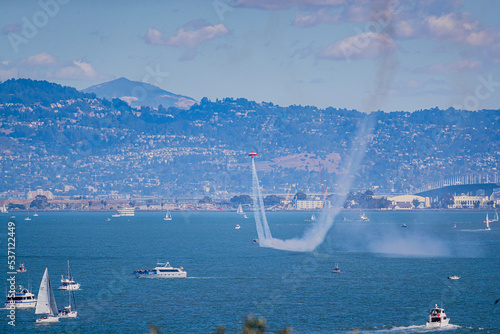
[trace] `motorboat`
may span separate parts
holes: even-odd
[[[75,282],[73,278],[70,274],[69,259],[68,261],[68,274],[65,278],[62,274],[61,279],[61,285],[59,286],[59,290],[63,290],[72,291],[79,290],[80,286],[81,286],[80,283]]]
[[[170,266],[169,262],[163,263],[157,262],[157,266],[153,269],[149,270],[137,270],[132,273],[136,274],[139,278],[187,278],[187,272],[183,270],[183,267],[175,268]]]
[[[454,224],[453,228],[457,228],[457,226],[458,225]]]
[[[23,287],[24,286],[19,285],[17,290],[7,295],[7,300],[5,303],[5,308],[8,309],[16,308],[17,309],[21,309],[36,308],[37,300],[34,294],[28,289]]]
[[[259,243],[259,240],[258,239],[254,239],[253,238],[252,243],[256,244],[254,243]]]
[[[106,221],[111,221],[111,219],[109,217],[104,220]]]
[[[449,322],[449,318],[447,318],[446,314],[443,308],[439,308],[435,303],[435,307],[431,309],[429,316],[429,322],[425,323],[427,327],[439,327],[448,326]]]
[[[27,270],[23,263],[22,262],[17,270],[16,268],[16,272],[21,273],[27,272]]]
[[[235,229],[240,229],[241,228],[239,224],[238,223],[235,227]]]
[[[455,275],[451,275],[453,276],[449,276],[448,279],[456,280],[460,279],[460,277]]]
[[[113,214],[112,217],[114,218],[122,216],[119,214]]]
[[[38,214],[35,212],[33,216],[36,217],[38,217]]]
[[[401,227],[406,228],[408,226],[406,224],[402,224]]]
[[[341,273],[340,268],[339,270],[338,264],[335,264],[335,267],[332,272],[335,273]]]
[[[165,215],[164,220],[168,221],[172,220],[172,217],[170,212],[168,211],[167,210],[166,217]]]
[[[248,215],[247,217],[246,213],[243,213],[243,218],[248,219]]]
[[[362,221],[369,221],[369,218],[364,214],[366,213],[361,213],[360,212],[359,217]]]
[[[48,273],[48,268],[46,268],[41,282],[38,294],[38,300],[36,304],[35,314],[46,314],[35,321],[38,323],[46,323],[57,322],[59,321],[57,305],[55,300],[50,281]]]

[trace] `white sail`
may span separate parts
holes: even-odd
[[[46,268],[40,286],[38,294],[36,307],[35,314],[47,314],[51,316],[57,315],[58,311],[51,285],[48,273],[48,268]]]
[[[238,215],[239,214],[244,214],[242,207],[242,206],[240,203],[237,210]]]

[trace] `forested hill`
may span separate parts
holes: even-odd
[[[45,81],[37,81],[29,79],[10,79],[0,84],[0,103],[12,103],[28,105],[32,105],[38,102],[45,105],[63,100],[77,99],[82,98],[95,98],[95,94],[90,94],[82,93],[72,87],[63,86]]]
[[[334,191],[336,177],[353,167],[344,164],[356,148],[359,125],[368,117],[363,135],[369,139],[355,185],[356,189],[375,189],[380,192],[409,191],[428,183],[450,177],[472,174],[493,177],[500,160],[500,114],[498,110],[469,111],[429,109],[412,112],[377,112],[367,115],[354,110],[329,108],[321,109],[311,106],[279,106],[266,102],[259,103],[242,98],[211,101],[205,98],[187,110],[172,108],[132,107],[117,98],[110,101],[51,83],[27,80],[10,80],[0,85],[0,146],[3,176],[0,180],[0,191],[17,190],[40,187],[62,194],[107,194],[111,193],[154,194],[165,196],[224,196],[224,191],[248,193],[251,182],[246,152],[258,151],[258,167],[265,193],[283,192],[293,183],[302,191],[318,191],[327,186]]]

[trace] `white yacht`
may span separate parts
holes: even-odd
[[[62,274],[61,279],[61,286],[59,286],[59,290],[61,290],[74,291],[79,290],[80,286],[81,286],[80,283],[75,282],[73,278],[71,277],[70,272],[69,263],[69,259],[68,261],[68,274],[65,278]]]
[[[15,308],[19,309],[36,308],[37,300],[34,294],[30,292],[30,290],[19,285],[17,290],[13,294],[8,294],[7,299],[5,303],[5,308],[10,309]]]
[[[453,276],[449,276],[448,279],[456,280],[460,279],[460,277],[456,275],[451,275]]]
[[[36,319],[36,322],[39,323],[58,322],[59,320],[57,307],[51,285],[48,273],[48,269],[46,267],[40,286],[38,294],[38,300],[36,304],[35,314],[44,314],[46,315]]]
[[[139,277],[144,278],[187,278],[187,272],[183,270],[183,267],[175,268],[170,266],[169,262],[163,263],[158,262],[156,267],[151,270],[139,270],[132,272]]]
[[[165,215],[164,220],[168,221],[172,220],[172,217],[170,212],[168,211],[167,210],[166,217]]]
[[[238,223],[235,227],[235,229],[240,229],[241,227]]]
[[[447,318],[446,314],[443,308],[439,308],[436,303],[435,308],[431,309],[429,316],[429,322],[425,323],[427,327],[443,327],[448,325],[449,323],[449,318]]]
[[[120,216],[135,216],[135,208],[133,207],[118,207],[117,211]]]

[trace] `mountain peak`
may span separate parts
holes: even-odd
[[[112,99],[113,98],[118,98],[123,100],[133,107],[146,106],[157,108],[161,104],[164,108],[175,107],[185,109],[187,109],[198,102],[190,97],[188,97],[172,93],[150,84],[142,82],[130,80],[124,77],[121,77],[114,80],[100,84],[92,86],[81,91],[88,93],[94,93],[100,98]]]

